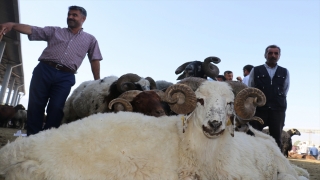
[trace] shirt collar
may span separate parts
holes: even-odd
[[[265,67],[270,69],[274,69],[278,67],[277,63],[276,66],[272,68],[272,67],[269,66],[265,63],[264,65]]]
[[[81,28],[77,33],[77,34],[81,34],[83,32],[83,28]],[[72,33],[71,29],[68,27],[68,29],[67,27],[68,31]]]

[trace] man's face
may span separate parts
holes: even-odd
[[[69,10],[67,20],[68,27],[73,28],[77,28],[82,27],[82,25],[86,18],[87,17],[83,16],[79,10]]]
[[[227,81],[232,81],[233,77],[233,73],[228,73],[230,74],[226,74],[225,77]]]
[[[267,61],[268,64],[276,64],[280,57],[280,53],[278,48],[268,48],[267,53],[266,51],[265,57]]]
[[[246,76],[250,74],[248,71],[249,70],[244,69],[246,70],[243,70],[243,75]]]

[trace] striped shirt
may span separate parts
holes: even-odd
[[[57,27],[47,26],[43,28],[34,26],[32,26],[32,33],[28,36],[29,40],[47,41],[47,47],[43,51],[41,55],[38,60],[41,61],[50,61],[64,65],[75,71],[79,68],[87,53],[90,61],[93,60],[102,60],[102,57],[97,40],[94,36],[85,32],[81,29],[77,34],[73,34],[68,28],[63,28]]]

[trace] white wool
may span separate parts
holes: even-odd
[[[67,100],[64,107],[64,116],[62,122],[63,123],[69,122],[81,118],[100,112],[105,112],[108,107],[108,103],[104,102],[104,98],[109,94],[109,89],[112,83],[119,78],[115,76],[109,76],[102,79],[93,81],[86,81],[82,83],[75,89]]]

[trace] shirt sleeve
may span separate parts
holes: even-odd
[[[284,84],[284,92],[287,97],[287,94],[289,89],[290,83],[290,79],[289,72],[287,69],[287,74]]]
[[[254,80],[254,68],[252,68],[249,75],[247,76],[249,76],[248,79],[247,83],[248,87],[255,87]]]
[[[28,35],[29,40],[31,41],[35,40],[33,41],[48,41],[50,36],[52,36],[55,30],[55,29],[56,28],[47,26],[43,28],[35,26],[32,26],[31,29],[31,33],[32,34]]]
[[[90,61],[93,60],[100,60],[104,59],[102,57],[98,43],[98,42],[94,37],[94,39],[88,51],[88,57]]]

